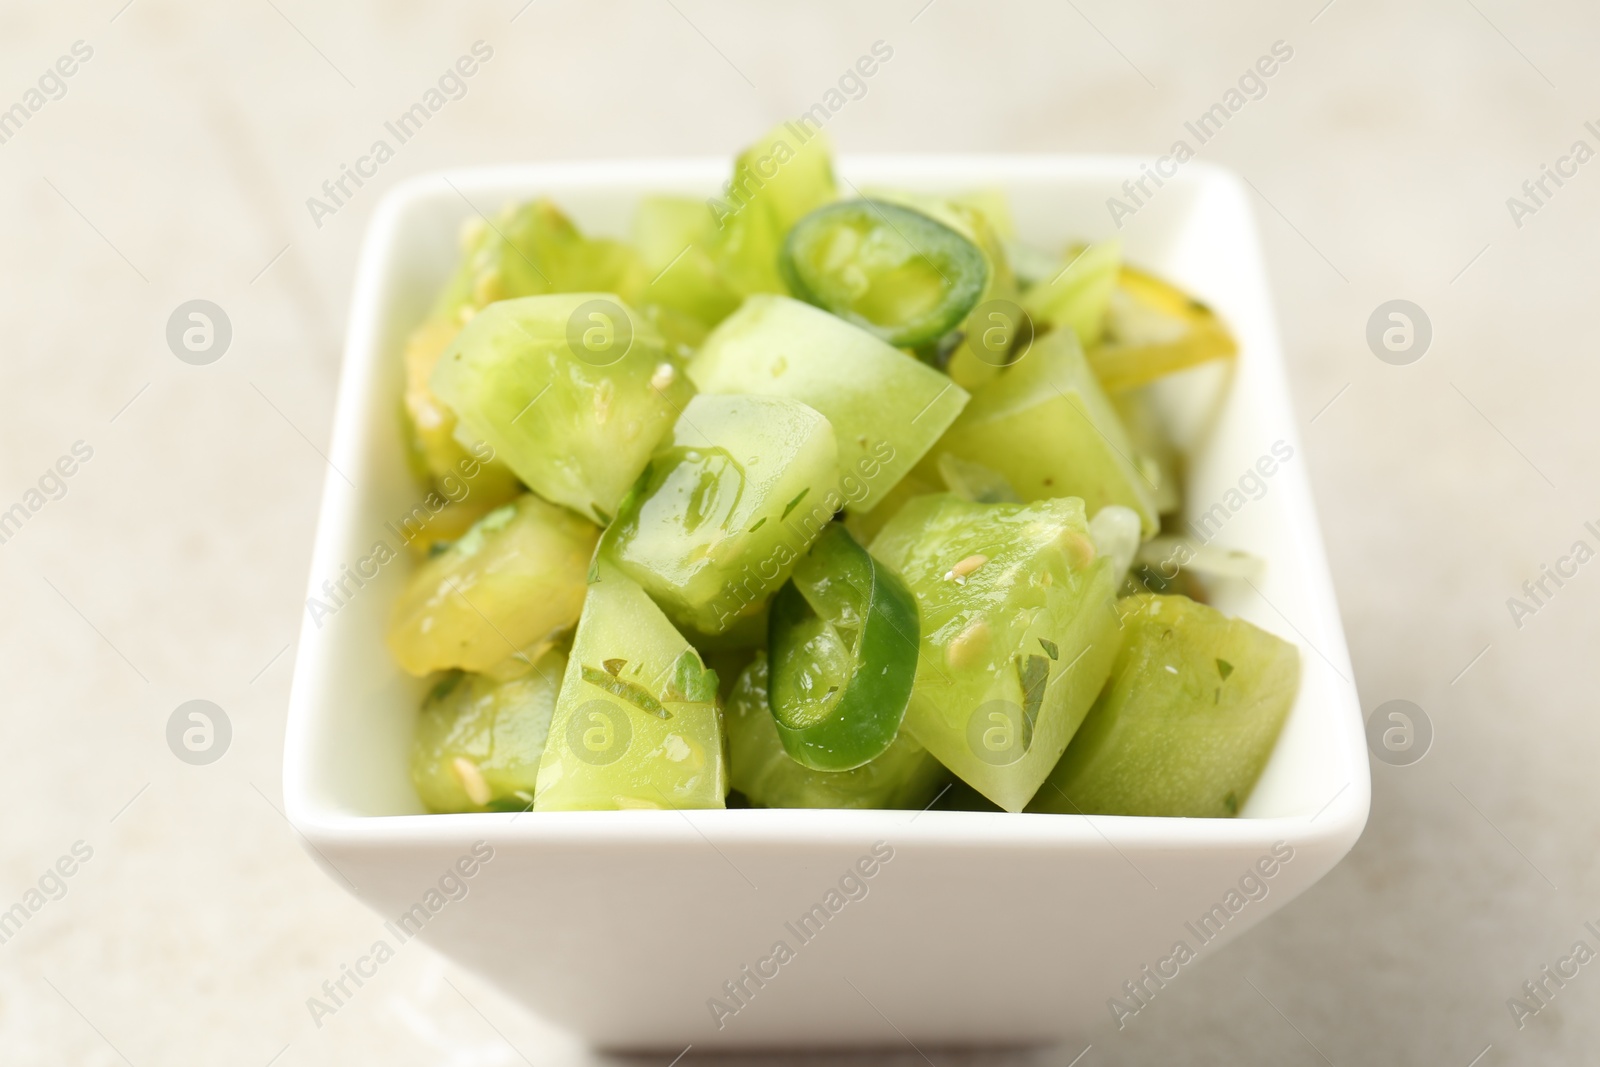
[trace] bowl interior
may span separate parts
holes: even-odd
[[[1129,260],[1172,279],[1217,309],[1239,337],[1241,353],[1232,371],[1203,370],[1162,387],[1162,396],[1189,450],[1187,520],[1209,516],[1203,528],[1214,545],[1245,550],[1267,561],[1256,581],[1213,584],[1214,603],[1298,645],[1302,655],[1301,692],[1268,768],[1238,820],[1310,819],[1351,785],[1366,789],[1359,709],[1310,497],[1249,205],[1236,178],[1202,164],[1189,164],[1117,227],[1107,204],[1140,169],[1137,159],[1045,157],[844,158],[838,167],[845,189],[887,186],[946,193],[998,188],[1008,194],[1020,236],[1049,248],[1119,235]],[[296,673],[286,765],[287,802],[302,817],[325,821],[422,813],[407,772],[410,735],[425,682],[405,677],[388,658],[382,638],[389,608],[413,562],[398,533],[399,522],[427,495],[407,471],[400,431],[401,348],[455,262],[461,224],[515,199],[548,194],[587,231],[626,237],[638,199],[654,192],[712,196],[725,176],[725,160],[527,166],[464,171],[413,179],[391,192],[375,216],[359,269],[330,456],[335,467],[326,484]],[[1292,455],[1264,478],[1256,466],[1275,447]],[[1196,401],[1225,389],[1220,406]],[[776,813],[729,812],[741,819]],[[1008,816],[1012,819],[1069,819],[1055,816]],[[935,824],[949,813],[928,812]]]

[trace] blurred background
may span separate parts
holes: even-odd
[[[0,7],[0,511],[24,501],[32,515],[0,544],[0,900],[9,905],[54,868],[65,890],[0,946],[0,1059],[8,1064],[469,1065],[606,1063],[421,946],[402,953],[363,996],[318,1029],[304,1006],[321,981],[372,940],[380,921],[312,865],[280,810],[282,736],[355,257],[371,211],[386,188],[420,171],[493,162],[732,153],[771,125],[809,108],[877,40],[894,55],[828,126],[839,152],[1109,152],[1157,157],[1279,40],[1294,56],[1199,155],[1238,170],[1254,189],[1301,426],[1365,711],[1407,699],[1432,726],[1431,750],[1407,766],[1375,759],[1372,817],[1364,838],[1331,876],[1168,992],[1124,1030],[1017,1056],[924,1050],[929,1063],[1591,1064],[1600,1038],[1600,961],[1580,967],[1534,1016],[1507,1006],[1600,923],[1600,726],[1593,694],[1600,562],[1529,600],[1521,587],[1600,529],[1593,302],[1600,186],[1600,81],[1593,64],[1600,10],[1569,0],[978,3],[962,0],[756,5],[707,0],[379,2],[79,0]],[[478,40],[495,55],[455,99],[333,215],[314,220],[305,203]],[[192,698],[216,702],[232,726],[225,758],[204,767],[174,759],[165,735],[172,710]],[[178,361],[165,339],[172,310],[197,298],[224,308],[233,333],[224,358],[203,367]],[[1394,366],[1368,346],[1368,319],[1391,299],[1417,304],[1433,331],[1423,358]],[[861,1062],[925,1062],[911,1047]],[[7,127],[2,110],[21,101],[31,114]]]

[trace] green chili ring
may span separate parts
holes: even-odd
[[[860,767],[883,753],[894,742],[909,703],[916,674],[920,625],[916,600],[900,578],[875,560],[836,523],[823,532],[774,599],[769,618],[770,685],[767,699],[786,753],[798,763],[818,771],[845,771]]]
[[[892,202],[858,199],[828,204],[807,214],[790,230],[780,252],[779,270],[795,296],[873,333],[896,347],[915,348],[931,344],[961,325],[986,290],[992,269],[979,244],[950,226],[922,212]]]

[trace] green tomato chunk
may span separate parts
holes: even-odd
[[[694,391],[678,358],[668,352],[654,328],[610,293],[555,294],[496,302],[475,315],[440,360],[430,379],[433,390],[458,418],[456,436],[464,445],[483,440],[526,485],[542,496],[605,525]]]
[[[840,772],[817,771],[793,761],[784,748],[768,703],[769,671],[765,653],[759,653],[739,676],[727,701],[725,723],[729,739],[731,784],[756,807],[921,809],[931,801],[947,775],[942,766],[906,730],[900,730],[887,750],[858,768]]]
[[[418,718],[411,761],[411,778],[424,805],[433,812],[479,812],[489,810],[526,810],[533,805],[538,770],[567,660],[561,653],[552,651],[540,659],[526,674],[502,682],[476,673],[449,672],[430,692]]]
[[[1122,602],[1126,636],[1109,684],[1029,809],[1043,812],[1220,818],[1235,816],[1247,800],[1269,758],[1298,692],[1300,665],[1296,647],[1244,621],[1227,618],[1214,609],[1181,596],[1138,595]]]
[[[629,299],[645,280],[644,267],[635,251],[626,244],[610,239],[585,236],[557,206],[545,198],[504,206],[492,219],[473,215],[463,227],[461,235],[461,259],[435,306],[434,316],[459,324],[468,320],[472,313],[498,301],[555,292],[617,292]]]
[[[535,811],[723,807],[728,788],[721,717],[717,704],[717,678],[637,583],[601,559],[585,602],[538,774]]]
[[[1160,529],[1153,481],[1135,463],[1133,447],[1115,411],[1089,367],[1074,332],[1062,328],[1038,339],[1026,355],[977,393],[929,454],[924,466],[936,465],[944,455],[983,466],[1001,476],[1025,502],[1069,496],[1082,498],[1090,514],[1111,503],[1129,507],[1139,515],[1145,538]]]
[[[836,433],[839,457],[839,487],[832,495],[834,510],[847,503],[855,511],[869,512],[923,456],[967,404],[968,394],[944,375],[897,350],[873,334],[806,303],[780,296],[753,296],[713,331],[690,365],[688,372],[702,393],[777,396],[799,401],[825,415]]]
[[[1021,811],[1059,759],[1107,677],[1121,640],[1113,599],[1118,577],[1115,563],[1097,555],[1079,498],[1061,498],[1026,505],[970,502],[948,493],[912,499],[884,528],[872,545],[872,554],[900,574],[916,598],[921,618],[921,656],[904,727],[955,774],[1007,811]]]
[[[1072,329],[1085,348],[1097,344],[1104,333],[1108,308],[1122,262],[1120,239],[1068,250],[1067,258],[1045,278],[1026,290],[1021,302],[1037,327]]]
[[[576,623],[584,600],[587,569],[601,531],[592,524],[531,494],[488,513],[441,553],[422,563],[410,578],[393,608],[386,641],[397,662],[409,673],[420,676],[439,669],[491,670],[503,665],[515,674],[540,657],[561,633]]]
[[[782,293],[787,291],[779,267],[780,250],[787,234],[802,217],[837,196],[830,152],[825,137],[791,123],[775,127],[736,158],[732,175],[719,196],[710,201],[715,229],[706,240],[707,249],[723,281],[740,296],[756,293]]]
[[[685,197],[657,196],[644,198],[636,214],[633,229],[635,240],[650,278],[638,297],[642,306],[661,308],[690,319],[706,331],[737,308],[741,298],[723,279],[708,249],[716,228],[716,217],[704,200]]]
[[[670,438],[656,452],[637,489],[626,499],[606,540],[606,554],[657,601],[676,623],[706,635],[724,635],[755,613],[781,587],[801,555],[833,517],[823,500],[838,481],[837,452],[832,428],[820,414],[797,401],[757,396],[697,396],[687,405]]]

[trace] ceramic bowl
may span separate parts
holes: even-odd
[[[350,572],[336,610],[308,615],[300,640],[285,750],[285,806],[314,857],[387,920],[391,948],[415,935],[536,1013],[604,1047],[680,1050],[687,1046],[1017,1044],[1061,1040],[1138,1014],[1213,953],[1319,880],[1354,844],[1369,812],[1370,786],[1361,717],[1289,394],[1249,197],[1237,177],[1204,163],[1188,163],[1128,215],[1107,202],[1142,173],[1137,159],[1055,156],[841,157],[837,171],[852,185],[950,193],[995,188],[1009,194],[1018,232],[1044,247],[1120,235],[1128,259],[1168,277],[1213,306],[1237,334],[1241,349],[1219,410],[1183,402],[1206,382],[1172,382],[1168,398],[1189,452],[1189,520],[1205,523],[1212,544],[1247,550],[1266,562],[1257,579],[1216,585],[1214,602],[1300,646],[1303,687],[1263,777],[1237,819],[1207,820],[932,811],[741,810],[425,815],[407,776],[408,746],[423,686],[394,667],[381,640],[388,610],[412,563],[394,529],[420,498],[400,437],[401,347],[455,262],[462,222],[514,199],[549,195],[590,231],[625,236],[636,204],[649,192],[713,196],[728,172],[726,160],[552,164],[464,170],[408,180],[376,209],[359,263],[312,569],[311,597]],[[1291,453],[1267,478],[1253,473],[1274,448]]]

